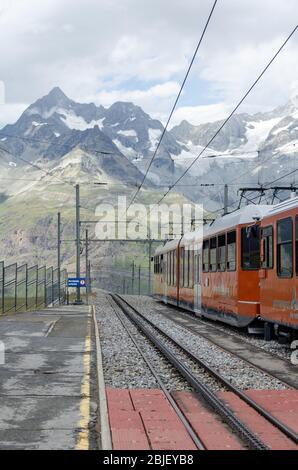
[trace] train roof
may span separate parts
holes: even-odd
[[[295,198],[287,199],[287,200],[273,206],[271,206],[271,208],[268,213],[267,216],[271,216],[282,212],[296,208],[298,208],[298,197],[293,197]]]
[[[171,240],[156,249],[155,256],[176,249],[180,241],[182,247],[192,243],[199,242],[204,238],[209,237],[226,230],[232,229],[238,225],[253,223],[257,220],[261,220],[264,218],[298,207],[298,197],[295,197],[278,204],[272,205],[257,205],[251,204],[229,214],[219,217],[212,223],[203,227],[203,237],[202,236],[202,229],[187,233],[180,239]]]
[[[260,220],[264,218],[274,206],[268,205],[256,205],[252,204],[244,207],[238,210],[226,215],[222,216],[218,218],[212,223],[204,227],[204,237],[213,235],[219,232],[234,228],[238,225],[253,223],[257,220]]]
[[[175,239],[167,242],[163,245],[158,246],[156,249],[154,254],[157,256],[160,254],[176,249],[180,241],[180,239]]]

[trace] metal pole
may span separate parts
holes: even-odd
[[[224,215],[228,214],[228,186],[229,185],[225,184],[224,189]]]
[[[141,267],[139,264],[138,273],[138,294],[140,297],[141,289]]]
[[[86,242],[85,240],[86,248],[86,254],[85,252],[86,257],[85,258],[86,263],[85,267],[86,266],[85,270],[86,274],[86,303],[88,304],[89,283],[89,278],[88,271],[89,267],[88,252],[88,230],[87,228],[85,234],[86,238]]]
[[[79,280],[80,278],[80,188],[78,183],[76,186],[76,276]],[[79,305],[83,303],[82,302],[80,292],[80,287],[77,287],[76,292],[76,299],[75,304]]]
[[[89,280],[88,287],[88,292],[91,293],[92,286],[91,281],[91,262],[89,259],[88,264],[88,282]]]
[[[152,241],[150,237],[149,241],[148,258],[148,294],[150,297],[151,293],[151,257],[152,245]]]
[[[132,295],[134,295],[134,283],[135,271],[134,260],[132,263]]]
[[[57,257],[58,275],[58,298],[59,304],[60,306],[61,298],[61,216],[60,211],[57,216],[57,229],[58,233],[57,240]]]

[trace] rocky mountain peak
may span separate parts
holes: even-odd
[[[44,118],[50,117],[58,108],[66,109],[70,108],[74,103],[73,101],[69,99],[59,87],[55,87],[46,95],[39,99],[28,108],[25,112],[26,116],[27,115],[39,114]]]

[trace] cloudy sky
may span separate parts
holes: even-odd
[[[214,0],[0,0],[0,79],[5,85],[5,104],[0,104],[0,126],[15,121],[25,107],[57,85],[71,98],[84,102],[93,102],[107,106],[118,100],[132,101],[140,105],[154,117],[165,120],[177,94],[181,82]],[[296,25],[298,17],[298,0],[219,0],[172,124],[178,123],[185,118],[194,124],[223,118],[238,100],[291,31]],[[252,112],[271,109],[298,93],[298,33],[296,33],[255,90],[241,107],[241,111]],[[0,82],[0,103],[3,98],[3,86]]]

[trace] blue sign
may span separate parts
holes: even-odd
[[[68,278],[68,287],[82,288],[86,287],[86,278]]]

